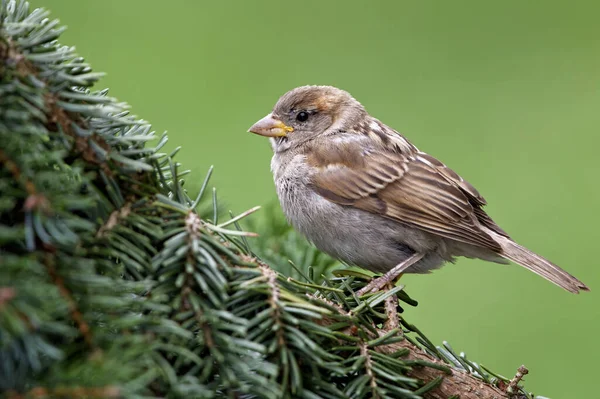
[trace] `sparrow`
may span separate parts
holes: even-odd
[[[483,209],[487,202],[475,188],[451,169],[431,155],[421,151],[399,133],[370,115],[361,104],[346,91],[330,86],[302,86],[285,93],[277,102],[271,112],[252,126],[248,131],[269,138],[274,152],[271,167],[280,204],[289,222],[320,250],[346,263],[384,274],[359,291],[359,295],[377,291],[387,286],[404,273],[429,273],[460,256],[500,263],[514,262],[570,292],[590,291],[585,284],[556,265],[515,242]]]

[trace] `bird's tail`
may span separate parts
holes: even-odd
[[[518,264],[562,288],[573,293],[579,293],[579,291],[589,291],[589,289],[585,284],[556,265],[544,258],[536,254],[508,238],[494,234],[494,238],[502,246],[502,250],[501,256]]]

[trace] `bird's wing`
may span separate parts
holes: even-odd
[[[502,235],[507,236],[481,208],[486,202],[476,190],[453,171],[431,156],[419,151],[393,130],[392,135],[387,137],[388,142],[375,148],[369,146],[374,142],[372,137],[359,138],[361,133],[345,133],[359,139],[340,139],[330,141],[328,146],[315,146],[308,151],[307,160],[317,171],[312,177],[312,187],[318,194],[332,202],[365,210],[443,237],[489,249],[497,253],[501,251],[500,245],[480,227],[484,225]]]

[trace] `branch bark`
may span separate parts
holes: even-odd
[[[446,363],[433,356],[429,355],[425,350],[406,339],[392,344],[378,346],[374,349],[385,354],[391,354],[403,350],[408,350],[408,354],[403,359],[422,361],[439,365],[443,369],[450,369],[450,374],[442,370],[426,366],[414,366],[406,375],[427,384],[441,377],[442,381],[433,389],[424,394],[424,399],[450,399],[454,398],[467,399],[526,399],[526,397],[518,392],[512,393],[507,384],[500,380],[500,387],[487,383],[467,372],[451,367]],[[398,301],[396,296],[391,296],[386,301],[386,311],[388,318],[383,329],[379,330],[379,336],[385,335],[399,325],[396,308]],[[521,366],[514,380],[518,377],[519,382],[525,372],[521,370],[525,366]],[[324,325],[331,324],[335,320],[326,318],[322,320]],[[325,300],[343,314],[347,314],[344,310]],[[351,329],[347,329],[345,333],[355,335]],[[322,296],[319,300],[323,301]]]
[[[450,375],[440,370],[424,366],[415,366],[407,375],[427,383],[441,376],[443,380],[436,388],[428,392],[424,397],[428,399],[448,399],[454,397],[460,397],[460,399],[499,399],[503,398],[518,399],[522,398],[521,394],[511,396],[499,388],[485,382],[468,373],[453,368]],[[427,354],[424,350],[407,340],[396,343],[378,347],[377,350],[383,353],[392,353],[402,349],[408,349],[409,351],[407,358],[413,360],[422,360],[438,364],[441,366],[448,366],[447,364]]]

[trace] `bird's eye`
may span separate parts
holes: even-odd
[[[303,122],[307,120],[309,116],[308,112],[302,111],[297,114],[296,119],[301,122]]]

